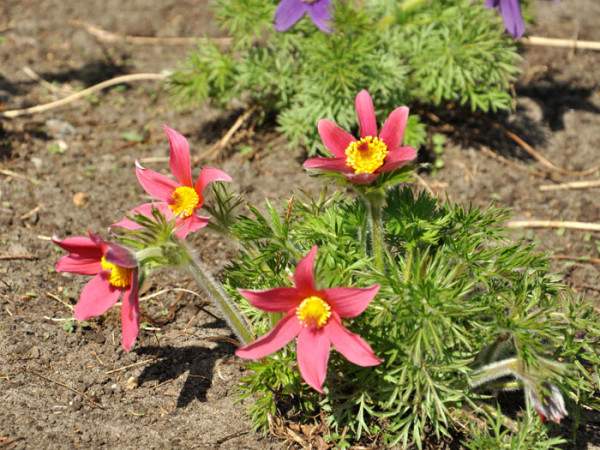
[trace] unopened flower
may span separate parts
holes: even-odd
[[[325,147],[333,154],[334,158],[310,158],[304,163],[304,167],[308,168],[339,172],[347,179],[353,183],[362,184],[369,183],[375,180],[380,173],[395,170],[416,157],[416,151],[411,146],[401,146],[409,112],[407,107],[396,108],[388,117],[379,134],[372,99],[367,90],[363,90],[356,95],[355,106],[360,125],[360,140],[356,138],[330,121],[325,119],[319,121],[318,130]]]
[[[520,0],[485,0],[485,8],[498,8],[502,16],[506,30],[515,38],[521,37],[525,31],[525,27],[521,11]],[[547,0],[554,2],[561,1],[559,0]]]
[[[543,382],[537,391],[531,386],[527,386],[527,389],[532,406],[534,407],[541,418],[542,422],[546,422],[548,419],[558,424],[560,423],[561,419],[568,415],[562,395],[558,389],[552,384],[548,382]]]
[[[80,298],[74,309],[75,318],[80,321],[85,321],[92,317],[100,316],[113,306],[123,294],[121,309],[122,335],[122,347],[128,351],[138,335],[140,320],[138,294],[138,263],[135,255],[123,247],[119,245],[105,241],[98,236],[90,232],[88,237],[73,237],[61,241],[53,239],[54,243],[70,253],[60,258],[56,265],[56,272],[68,272],[94,276],[86,285],[82,291]]]
[[[151,217],[152,207],[156,208],[169,220],[176,216],[175,225],[180,228],[176,231],[177,236],[183,239],[190,233],[207,226],[209,218],[198,216],[195,211],[204,205],[204,188],[213,181],[224,181],[231,182],[231,178],[226,173],[214,168],[203,168],[195,184],[192,182],[189,145],[185,137],[165,125],[164,128],[168,136],[170,144],[170,171],[177,181],[172,180],[166,176],[149,169],[143,168],[136,159],[136,172],[139,182],[146,191],[161,202],[143,204],[132,210],[129,214],[140,214]],[[129,229],[136,229],[142,226],[126,218],[112,225]]]
[[[332,33],[328,23],[332,18],[330,8],[331,0],[282,0],[276,9],[274,22],[276,31],[281,32],[285,31],[295,25],[307,12],[313,22],[318,28],[326,33]]]
[[[256,291],[238,290],[241,294],[249,300],[251,304],[261,310],[273,313],[286,313],[280,322],[268,333],[254,342],[237,350],[236,355],[243,358],[255,359],[263,357],[278,350],[297,337],[297,358],[301,375],[307,383],[316,390],[323,393],[322,387],[326,374],[331,344],[349,361],[362,367],[379,365],[382,361],[375,356],[370,346],[363,339],[347,330],[341,323],[341,318],[355,317],[364,311],[379,290],[379,285],[363,288],[332,288],[319,290],[315,287],[313,269],[317,249],[316,245],[298,264],[294,276],[294,287],[281,287],[273,289]]]

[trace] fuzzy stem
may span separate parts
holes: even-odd
[[[382,203],[379,198],[373,196],[368,198],[369,214],[369,223],[371,230],[372,246],[375,268],[383,272],[384,268],[384,259],[383,255],[384,249],[384,233],[383,226]]]
[[[240,313],[233,302],[200,261],[191,252],[183,242],[180,246],[188,255],[184,264],[190,271],[199,285],[203,288],[210,298],[221,312],[229,326],[243,345],[247,345],[254,340],[251,332],[244,318]]]

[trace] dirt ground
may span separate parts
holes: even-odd
[[[142,304],[143,319],[150,324],[129,353],[121,349],[118,313],[114,311],[84,327],[68,320],[87,277],[54,273],[53,266],[61,255],[48,239],[85,234],[88,229],[106,235],[106,227],[144,199],[133,170],[136,157],[155,170],[168,172],[168,144],[161,126],[165,123],[187,136],[194,156],[201,155],[224,135],[243,111],[243,105],[225,113],[203,105],[184,112],[172,107],[169,96],[158,81],[138,81],[96,93],[63,107],[0,121],[0,448],[132,447],[237,448],[282,448],[284,444],[253,432],[242,405],[236,404],[235,389],[243,370],[226,339],[231,334],[205,299],[173,288],[196,288],[188,275],[162,270],[154,276]],[[523,46],[522,74],[515,88],[517,111],[509,115],[472,115],[461,112],[417,111],[431,121],[431,129],[449,137],[442,157],[446,166],[433,175],[425,171],[415,189],[429,188],[457,203],[486,206],[491,202],[512,208],[516,219],[600,222],[599,188],[544,190],[540,187],[569,181],[598,179],[598,169],[584,176],[550,169],[517,144],[498,124],[531,144],[540,155],[566,171],[585,171],[600,164],[600,51]],[[192,45],[170,45],[165,41],[141,44],[97,37],[80,23],[89,23],[115,34],[160,38],[220,35],[203,0],[108,0],[101,2],[65,0],[2,0],[0,10],[0,108],[5,111],[46,103],[110,78],[131,73],[156,73],[177,67]],[[302,171],[303,149],[289,149],[271,125],[251,129],[252,118],[234,136],[229,145],[199,162],[193,172],[206,165],[217,166],[232,175],[234,188],[246,192],[251,203],[260,204],[264,198],[288,200],[293,188],[310,189],[320,185]],[[539,249],[555,254],[554,267],[567,285],[600,306],[600,265],[593,260],[600,257],[600,232],[558,228],[516,229],[513,237],[539,242]],[[536,16],[540,24],[527,26],[531,35],[600,41],[600,3],[596,0],[566,0],[561,3],[539,2]],[[197,232],[194,243],[206,263],[217,275],[234,251],[215,234]],[[589,427],[583,447],[600,444]],[[427,147],[420,151],[421,160],[431,159],[432,152]]]

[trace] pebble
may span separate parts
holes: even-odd
[[[49,136],[55,139],[63,139],[70,135],[75,135],[76,131],[74,127],[69,123],[65,121],[52,119],[46,121],[46,131]]]

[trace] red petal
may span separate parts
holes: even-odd
[[[85,275],[95,275],[103,270],[100,261],[101,256],[98,258],[90,258],[80,257],[79,255],[72,254],[61,257],[58,261],[54,269],[58,272],[67,272]]]
[[[214,168],[207,167],[203,168],[196,182],[195,189],[198,194],[200,198],[200,202],[199,206],[202,206],[204,202],[203,201],[204,196],[203,193],[207,185],[213,182],[218,181],[223,181],[230,182],[232,181],[231,177],[224,172],[218,169]]]
[[[326,296],[326,301],[339,316],[344,318],[355,317],[363,312],[378,292],[380,285],[379,284],[365,288],[344,288],[346,287],[331,288],[323,290]]]
[[[370,183],[376,179],[380,174],[376,172],[371,174],[366,173],[352,174],[343,174],[344,177],[349,181],[356,184],[366,184]]]
[[[321,138],[326,148],[332,153],[334,157],[341,158],[346,158],[345,151],[352,142],[357,140],[349,133],[343,130],[329,120],[323,119],[318,122],[318,130]]]
[[[361,138],[368,136],[377,137],[377,124],[372,99],[368,92],[366,90],[362,90],[357,95],[355,99],[355,106],[360,125],[360,134]]]
[[[406,163],[416,158],[416,151],[412,147],[404,146],[390,152],[386,157],[383,166],[378,169],[379,172],[387,172],[396,169],[400,167]]]
[[[153,207],[159,210],[165,217],[168,222],[173,216],[172,212],[167,203],[163,202],[155,202],[141,205],[129,211],[129,215],[143,215],[152,218],[152,209]],[[132,220],[125,218],[120,221],[110,225],[109,227],[119,227],[127,229],[138,229],[143,227]]]
[[[173,193],[179,186],[179,185],[166,176],[149,169],[144,169],[136,159],[136,174],[139,181],[142,186],[150,195],[159,200],[167,202],[171,201]]]
[[[88,282],[82,291],[79,302],[76,305],[74,311],[75,318],[80,321],[84,321],[92,317],[100,316],[113,306],[118,300],[121,294],[122,290],[111,285],[108,280],[110,271],[102,271]]]
[[[311,291],[315,291],[316,289],[314,282],[314,263],[318,247],[314,246],[308,254],[301,259],[296,267],[294,275],[294,282],[295,286],[300,292]]]
[[[298,307],[303,298],[297,288],[289,287],[279,287],[279,288],[260,290],[237,290],[243,296],[255,307],[263,311],[274,313],[286,313],[292,309]]]
[[[345,156],[342,158],[322,158],[318,157],[309,159],[304,162],[303,167],[310,169],[317,169],[338,172],[351,172],[354,170],[347,165],[347,160]]]
[[[100,259],[103,255],[101,247],[96,244],[91,238],[79,236],[78,237],[68,238],[61,241],[54,238],[52,238],[52,242],[70,253],[73,253],[90,258],[96,258]]]
[[[297,346],[297,358],[301,374],[306,383],[319,392],[323,394],[322,385],[326,377],[327,367],[330,351],[330,343],[324,331],[324,328],[319,329],[303,328],[298,337]]]
[[[170,147],[170,168],[171,172],[180,185],[191,187],[193,186],[192,182],[189,145],[185,137],[176,131],[163,124],[163,128],[168,135]]]
[[[175,233],[180,239],[184,240],[188,234],[196,231],[206,226],[209,222],[210,218],[200,216],[193,214],[185,219],[181,219],[176,222],[176,226],[181,226]]]
[[[329,340],[336,350],[342,354],[346,359],[355,364],[363,367],[379,365],[383,361],[376,357],[369,344],[357,335],[352,333],[345,328],[336,314],[332,314],[332,316],[323,329]]]
[[[122,335],[122,347],[127,351],[129,350],[136,339],[139,331],[140,319],[137,278],[137,270],[132,271],[131,285],[124,293],[121,309]]]
[[[404,132],[406,126],[409,113],[409,108],[403,106],[395,109],[388,117],[383,126],[379,138],[387,145],[389,152],[393,151],[399,147],[402,141]]]
[[[268,333],[247,346],[238,349],[235,353],[238,357],[249,359],[257,359],[263,357],[276,351],[283,347],[296,337],[303,328],[296,315],[295,310],[288,312],[273,329]]]

